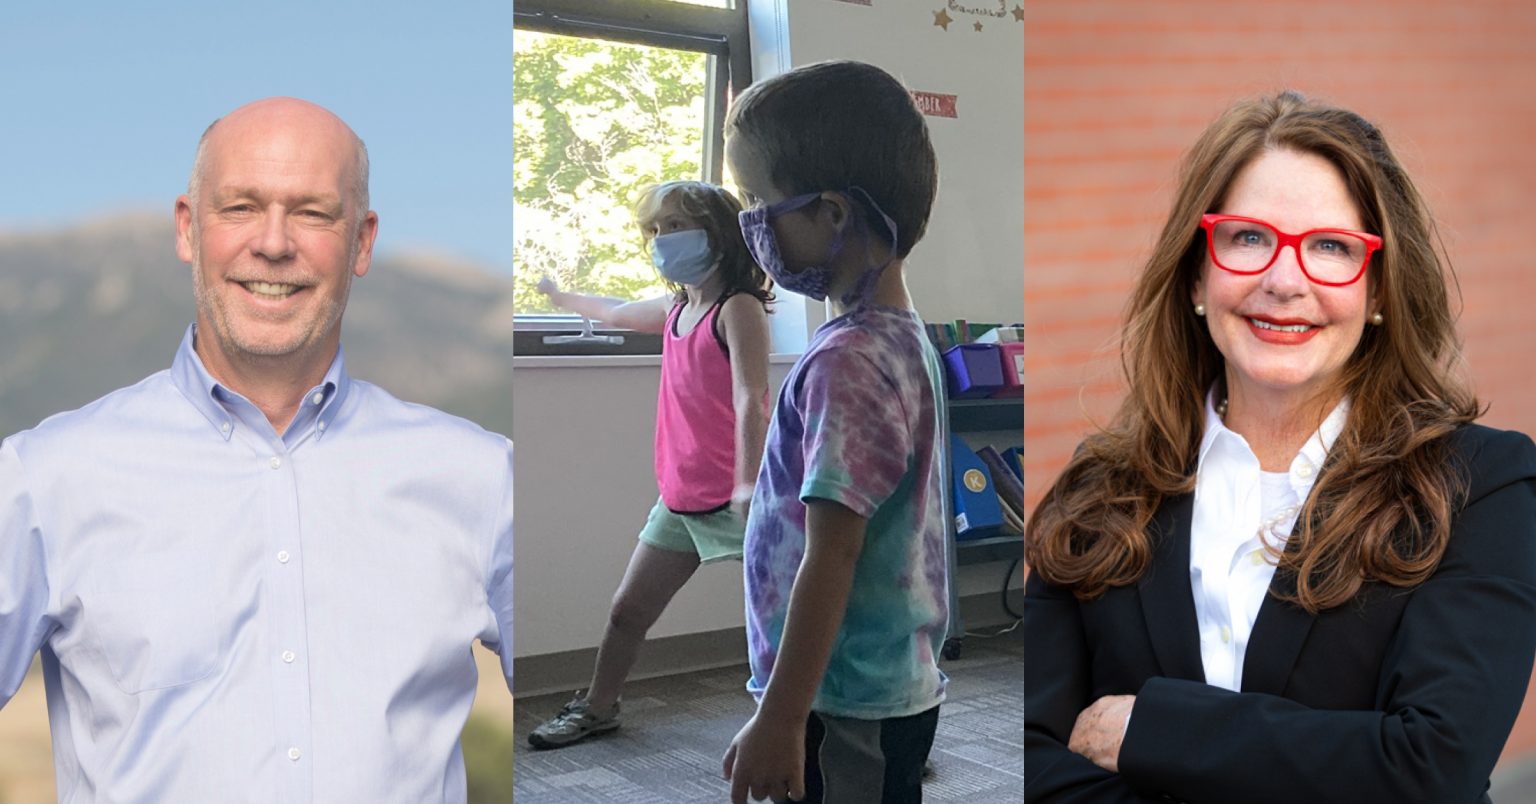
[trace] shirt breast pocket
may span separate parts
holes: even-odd
[[[210,563],[180,555],[129,555],[106,571],[96,573],[88,586],[91,596],[83,611],[117,686],[127,695],[188,685],[211,677],[223,666],[233,622],[222,621],[223,600],[230,592],[227,578],[221,582]]]

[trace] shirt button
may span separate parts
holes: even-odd
[[[228,433],[231,428],[231,424],[227,421],[221,423],[220,428],[222,433]]]
[[[311,398],[312,404],[316,405],[320,405],[324,399],[324,395],[320,392],[316,392]]]
[[[1253,565],[1257,566],[1263,564],[1265,561],[1265,551],[1261,549],[1256,549],[1250,555],[1250,560]]]
[[[287,550],[278,551],[276,558],[280,563],[285,564],[289,562],[290,556]]]
[[[287,752],[287,757],[292,761],[298,761],[301,756],[300,750],[296,747],[290,747]]]
[[[1221,638],[1224,643],[1230,643],[1232,635],[1230,627],[1224,624],[1221,629]]]
[[[1303,479],[1311,477],[1313,470],[1312,466],[1308,463],[1303,463],[1295,469],[1295,474]]]
[[[282,660],[286,663],[292,663],[296,657],[293,651],[284,651],[281,656],[282,656]]]
[[[317,423],[317,427],[320,431],[324,431],[326,428],[326,421],[322,420]]]
[[[281,458],[277,456],[271,457],[269,462],[270,468],[275,469],[279,469],[282,463]]]

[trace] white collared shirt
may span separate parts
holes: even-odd
[[[170,370],[0,442],[0,708],[41,653],[60,802],[284,802],[465,802],[467,789],[460,737],[478,687],[472,644],[477,639],[498,653],[509,690],[512,682],[512,449],[509,440],[436,410],[399,401],[371,383],[349,379],[341,351],[280,436],[252,402],[215,380],[196,355],[190,327]]]
[[[1348,411],[1348,400],[1339,403],[1294,458],[1287,473],[1262,473],[1257,457],[1242,436],[1226,428],[1215,410],[1213,394],[1207,396],[1205,433],[1200,446],[1190,539],[1190,576],[1199,630],[1203,668],[1207,683],[1235,691],[1240,690],[1245,652],[1255,620],[1275,572],[1274,560],[1265,549],[1265,541],[1281,549],[1293,528],[1300,508],[1309,495],[1328,452],[1344,426]]]

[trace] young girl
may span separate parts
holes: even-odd
[[[589,689],[528,735],[533,748],[558,748],[619,727],[619,692],[649,628],[700,564],[742,557],[744,526],[762,453],[766,428],[768,334],[766,312],[771,299],[765,274],[752,259],[738,226],[739,202],[726,190],[706,183],[687,181],[661,184],[647,191],[636,206],[637,219],[657,269],[675,292],[670,296],[635,302],[563,292],[546,278],[537,287],[557,306],[623,328],[664,335],[655,445],[655,465],[660,498],[650,513],[614,600]]]

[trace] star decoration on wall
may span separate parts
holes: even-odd
[[[947,32],[948,26],[953,20],[947,13],[947,9],[942,9],[934,14],[934,20],[933,25],[940,27]]]
[[[983,29],[983,24],[978,21],[974,23],[974,30],[977,32],[981,32]]]
[[[1011,12],[1016,20],[1020,22],[1024,22],[1024,12],[1021,6],[1016,5],[1012,12]]]

